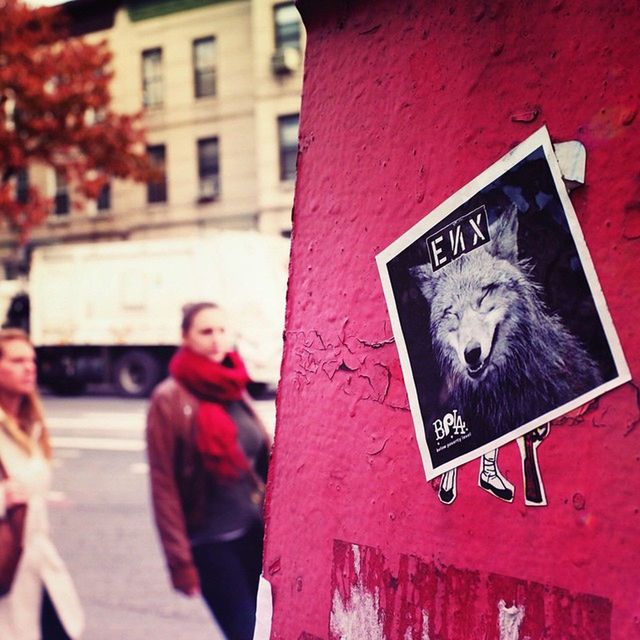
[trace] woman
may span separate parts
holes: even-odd
[[[50,538],[46,503],[51,473],[51,450],[36,387],[35,353],[27,335],[19,329],[0,330],[0,459],[8,477],[0,483],[0,517],[4,517],[7,509],[16,504],[27,503],[27,515],[24,532],[23,551],[10,592],[0,599],[0,639],[5,640],[63,640],[79,638],[84,624],[82,609],[70,577]]]
[[[262,558],[262,493],[270,442],[264,428],[249,404],[246,389],[249,378],[239,355],[231,350],[222,310],[212,303],[204,302],[186,306],[183,311],[182,345],[169,364],[170,377],[154,390],[148,415],[147,439],[153,507],[157,526],[174,588],[189,596],[202,594],[213,615],[229,640],[252,640],[255,621],[255,605]]]

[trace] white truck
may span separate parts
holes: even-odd
[[[214,300],[226,310],[231,330],[236,331],[236,344],[245,361],[256,390],[276,385],[279,377],[288,268],[289,241],[281,237],[246,231],[220,231],[206,236],[180,238],[55,245],[37,248],[33,251],[28,287],[30,335],[37,351],[40,382],[59,392],[77,392],[89,382],[113,383],[123,396],[145,396],[166,373],[167,364],[180,340],[181,308],[185,303]],[[25,306],[24,295],[13,299]]]

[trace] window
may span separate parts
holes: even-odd
[[[219,194],[220,189],[219,180],[219,146],[217,138],[206,138],[197,141],[198,150],[199,192],[199,201],[204,202],[215,199]]]
[[[108,181],[102,188],[99,195],[96,203],[98,212],[103,212],[111,210],[111,185]]]
[[[298,137],[299,114],[280,116],[278,119],[279,141],[280,165],[280,180],[285,181],[295,180],[296,170]]]
[[[300,40],[301,24],[299,15],[293,2],[288,2],[274,5],[275,44],[277,49],[288,47],[300,49]]]
[[[62,171],[56,171],[55,182],[54,215],[57,216],[65,216],[69,214],[70,210],[70,203],[68,183],[66,176]]]
[[[161,47],[142,51],[143,98],[143,103],[145,107],[159,107],[163,105],[162,53]]]
[[[193,45],[194,90],[196,99],[216,95],[216,42],[214,37],[208,37],[194,40]]]
[[[17,203],[23,205],[27,204],[29,197],[29,176],[27,168],[22,168],[17,171],[15,178],[15,199]]]
[[[161,175],[154,181],[150,181],[147,185],[147,202],[150,204],[167,202],[167,193],[165,153],[165,145],[154,145],[148,147],[147,151],[151,162],[155,169],[159,171]]]

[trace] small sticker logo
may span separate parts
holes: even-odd
[[[436,439],[439,443],[446,438],[451,437],[465,436],[469,433],[465,422],[459,414],[457,409],[453,409],[452,411],[444,415],[443,419],[436,419],[433,423]]]

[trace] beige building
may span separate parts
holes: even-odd
[[[165,168],[166,181],[147,185],[115,180],[104,192],[98,204],[83,212],[71,208],[65,184],[56,184],[55,176],[35,171],[28,179],[44,184],[56,201],[49,219],[31,235],[30,246],[62,242],[93,241],[195,234],[210,228],[258,229],[264,232],[288,235],[290,230],[297,147],[298,118],[302,77],[303,28],[293,3],[270,0],[74,0],[64,5],[73,17],[76,30],[90,38],[107,38],[114,54],[113,107],[120,112],[135,112],[144,105],[150,155]],[[9,273],[12,265],[12,239],[4,232],[0,238],[0,253]]]

